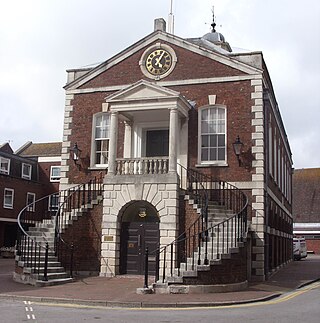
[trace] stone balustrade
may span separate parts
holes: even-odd
[[[116,175],[134,175],[155,174],[164,174],[168,173],[168,169],[169,159],[168,157],[144,157],[142,158],[126,158],[116,159]]]

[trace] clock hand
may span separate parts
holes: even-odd
[[[163,51],[159,57],[160,58],[156,58],[156,63],[155,64],[159,66],[161,69],[163,65],[161,62],[160,62],[162,58],[163,57],[165,52]]]

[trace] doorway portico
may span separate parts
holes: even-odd
[[[162,169],[161,172],[176,172],[177,168],[177,161],[186,167],[187,162],[188,112],[191,107],[189,103],[177,92],[143,80],[135,84],[106,98],[106,102],[103,106],[103,111],[109,111],[111,115],[110,120],[110,144],[108,174],[118,174],[119,168],[124,162],[128,163],[130,159],[135,159],[135,163],[140,158],[167,157],[167,169]],[[125,122],[124,147],[123,161],[116,159],[117,146],[118,122],[119,118]],[[139,171],[141,175],[141,169]]]
[[[180,178],[177,172],[177,162],[187,167],[188,127],[188,113],[191,105],[177,92],[143,80],[106,98],[106,102],[103,106],[103,111],[111,113],[110,122],[110,144],[108,166],[108,172],[104,180],[104,204],[103,213],[101,275],[106,276],[113,276],[124,272],[123,261],[120,250],[124,240],[123,235],[128,231],[127,224],[122,221],[122,208],[134,201],[138,201],[152,205],[158,217],[160,248],[172,242],[178,235],[179,187]],[[123,158],[117,158],[117,137],[119,120],[123,120],[125,124]],[[160,267],[163,266],[160,258]]]

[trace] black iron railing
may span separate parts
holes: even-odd
[[[186,168],[179,165],[178,172],[180,176],[180,187],[189,197],[197,207],[200,213],[197,219],[182,233],[171,243],[165,246],[149,252],[149,254],[155,254],[157,261],[157,268],[155,278],[155,282],[159,281],[160,274],[162,282],[165,282],[166,277],[175,275],[180,276],[182,270],[195,270],[197,265],[206,265],[210,264],[210,260],[220,259],[221,255],[229,252],[230,248],[237,247],[247,232],[247,212],[248,200],[246,195],[236,187],[224,181],[216,181],[210,176],[203,174],[196,170]],[[227,218],[217,223],[210,222],[208,218],[208,209],[212,206],[224,210],[228,210],[230,214]],[[184,262],[184,269],[180,268]]]
[[[73,241],[66,241],[63,237],[63,233],[76,213],[83,210],[94,200],[102,196],[103,184],[102,173],[88,182],[44,197],[28,205],[19,212],[18,219],[18,231],[16,247],[16,254],[23,263],[23,267],[28,269],[30,273],[35,274],[44,281],[48,280],[48,264],[50,257],[55,257],[70,274],[71,278],[73,273],[73,252],[74,248]]]

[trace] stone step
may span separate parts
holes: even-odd
[[[35,286],[37,287],[41,287],[50,286],[59,285],[71,282],[73,281],[73,278],[68,277],[68,278],[55,279],[51,279],[47,281],[40,280],[36,280],[35,282]]]
[[[49,267],[48,265],[47,272],[50,273],[65,273],[65,271],[64,267],[60,266],[53,266]],[[24,273],[32,273],[32,274],[36,273],[37,275],[38,271],[38,270],[33,269],[29,268],[24,268]],[[39,273],[43,274],[44,272],[44,267],[40,267],[42,268],[39,268]]]
[[[48,272],[47,275],[47,279],[49,280],[62,279],[69,278],[69,275],[65,272]],[[34,280],[39,280],[43,281],[44,276],[43,273],[39,274],[34,274],[36,273],[32,274],[31,273],[32,278],[36,279]]]

